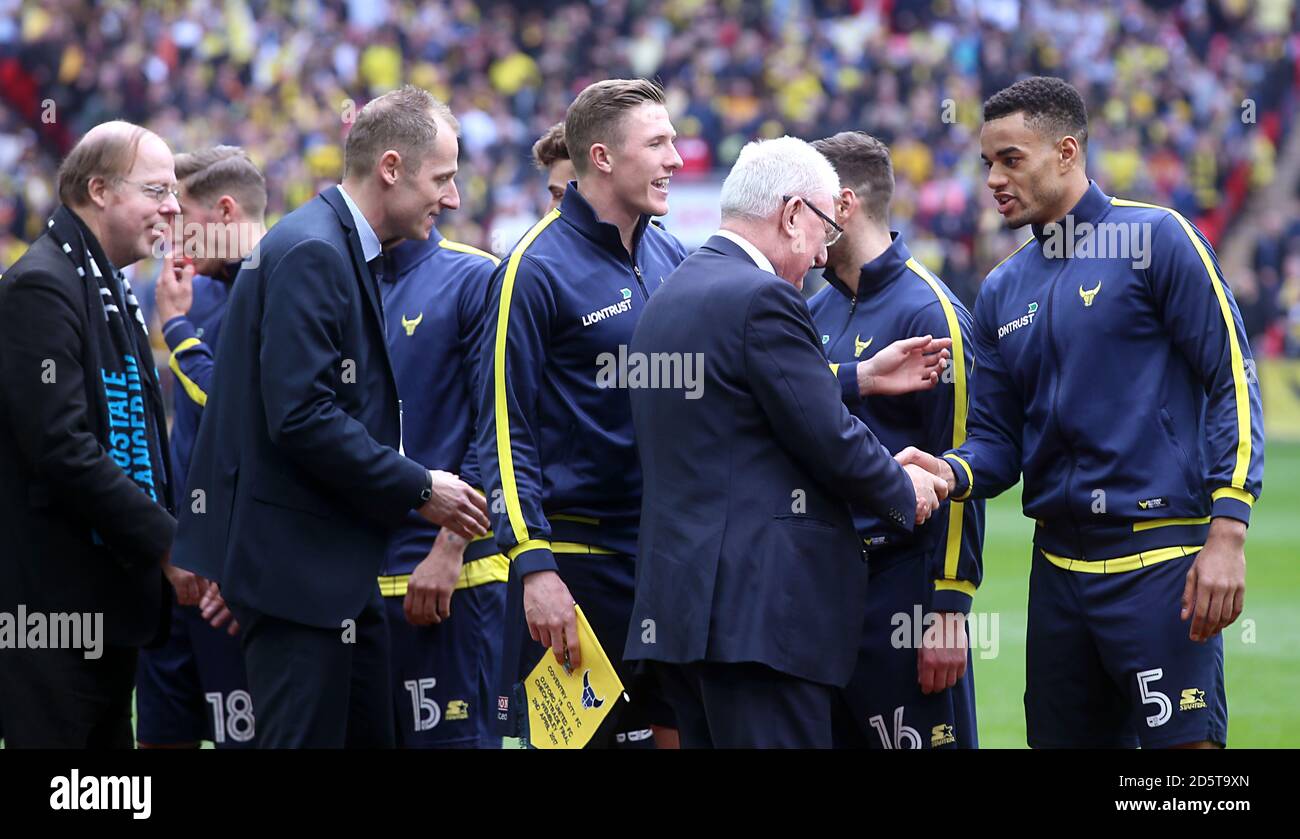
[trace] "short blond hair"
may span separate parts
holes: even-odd
[[[221,145],[175,156],[175,169],[177,178],[188,196],[200,201],[212,201],[227,193],[237,200],[242,209],[252,217],[260,218],[264,215],[267,202],[267,191],[264,177],[243,149],[236,146]]]
[[[437,119],[441,118],[459,136],[459,123],[447,105],[422,88],[407,84],[400,89],[388,92],[368,102],[359,113],[346,138],[344,150],[344,178],[373,169],[384,152],[391,149],[399,153],[413,172],[417,172],[431,151],[438,133]]]
[[[611,79],[591,84],[583,90],[568,108],[564,124],[565,146],[579,176],[587,171],[591,146],[598,143],[614,146],[622,141],[624,118],[629,111],[647,102],[662,105],[666,103],[664,91],[657,83],[644,79]]]

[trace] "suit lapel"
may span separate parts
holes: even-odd
[[[350,210],[335,186],[320,194],[337,215],[346,232],[350,252],[358,280],[381,335],[385,334],[380,304],[377,295],[376,283],[365,260],[358,232]]]

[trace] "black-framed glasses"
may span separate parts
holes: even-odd
[[[123,178],[117,178],[121,182],[131,184],[139,187],[142,193],[152,200],[163,203],[168,195],[179,200],[180,193],[178,183],[170,186],[156,183],[145,183]]]
[[[797,197],[822,220],[825,231],[825,246],[830,247],[837,243],[845,230],[840,225],[805,199],[797,196],[784,195],[781,200],[786,203]]]

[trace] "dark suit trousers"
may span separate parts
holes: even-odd
[[[350,630],[344,627],[322,629],[270,616],[236,603],[227,604],[239,623],[259,748],[394,748],[395,726],[391,697],[389,636],[383,616],[382,600],[377,586]]]
[[[694,662],[685,664],[652,662],[664,695],[676,714],[682,748],[832,748],[832,715],[836,699],[834,688],[785,674],[759,663]]]
[[[85,659],[83,649],[0,649],[0,717],[3,721],[6,748],[130,749],[135,747],[131,724],[132,701],[137,655],[135,647],[105,646],[99,659]]]

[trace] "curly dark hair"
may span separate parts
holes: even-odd
[[[532,148],[533,161],[538,169],[545,170],[558,161],[570,159],[565,140],[565,122],[559,122],[549,128],[535,143]]]
[[[1035,76],[1018,81],[988,98],[983,107],[983,116],[985,123],[1022,111],[1027,125],[1042,135],[1051,137],[1054,142],[1067,135],[1074,136],[1082,149],[1086,151],[1088,128],[1087,108],[1079,92],[1066,81],[1055,77]]]

